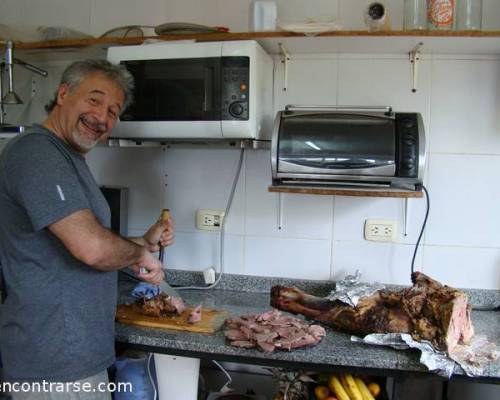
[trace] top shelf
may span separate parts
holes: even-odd
[[[256,40],[271,54],[280,54],[279,44],[283,44],[290,53],[407,53],[420,43],[424,44],[421,49],[421,53],[458,54],[500,54],[500,31],[396,31],[378,32],[356,31],[338,31],[321,33],[311,37],[301,33],[285,32],[279,32],[262,32],[216,33],[170,35],[118,38],[102,38],[71,40],[59,40],[36,42],[15,42],[15,48],[25,50],[64,49],[94,46],[105,48],[118,45],[137,45],[149,40],[171,41],[192,40],[201,42],[206,41],[223,41]]]

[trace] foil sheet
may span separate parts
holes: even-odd
[[[481,376],[487,364],[497,358],[498,354],[496,350],[496,345],[487,341],[486,337],[479,335],[474,336],[469,345],[459,345],[451,354],[438,350],[429,341],[417,341],[412,338],[410,334],[400,333],[391,333],[387,334],[370,334],[362,338],[352,336],[350,341],[361,343],[388,346],[399,350],[403,350],[411,348],[421,350],[420,363],[426,366],[428,370],[446,378],[450,379],[457,364],[461,367],[468,376],[473,377]]]
[[[385,288],[385,286],[377,282],[371,283],[361,282],[361,273],[357,269],[355,275],[347,275],[344,280],[338,281],[336,283],[335,288],[326,298],[332,301],[338,300],[351,306],[354,307],[358,304],[360,298],[373,295],[377,291]]]

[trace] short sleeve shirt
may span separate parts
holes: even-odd
[[[116,272],[104,272],[95,270],[76,259],[47,227],[79,210],[90,209],[103,226],[110,227],[109,208],[83,157],[50,131],[40,125],[35,125],[32,130],[11,140],[0,155],[0,257],[6,297],[0,308],[0,347],[5,377],[12,381],[72,381],[93,375],[114,363],[114,318],[116,303],[117,281]]]

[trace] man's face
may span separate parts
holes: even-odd
[[[80,84],[71,91],[67,85],[63,85],[59,88],[57,105],[60,106],[59,121],[61,132],[67,142],[79,152],[85,154],[95,146],[100,139],[107,139],[121,112],[124,101],[124,94],[121,87],[101,73],[97,72],[84,78]]]

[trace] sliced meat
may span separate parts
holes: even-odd
[[[188,318],[188,323],[193,324],[198,322],[201,321],[202,317],[202,305],[200,304],[197,306],[196,306],[190,314]]]
[[[288,316],[284,316],[276,309],[259,314],[251,315],[245,315],[238,318],[233,318],[227,321],[225,335],[232,345],[240,347],[256,347],[265,352],[271,352],[278,348],[284,350],[289,350],[302,347],[315,345],[319,343],[326,333],[323,327],[316,325],[309,325],[304,321],[294,317]]]

